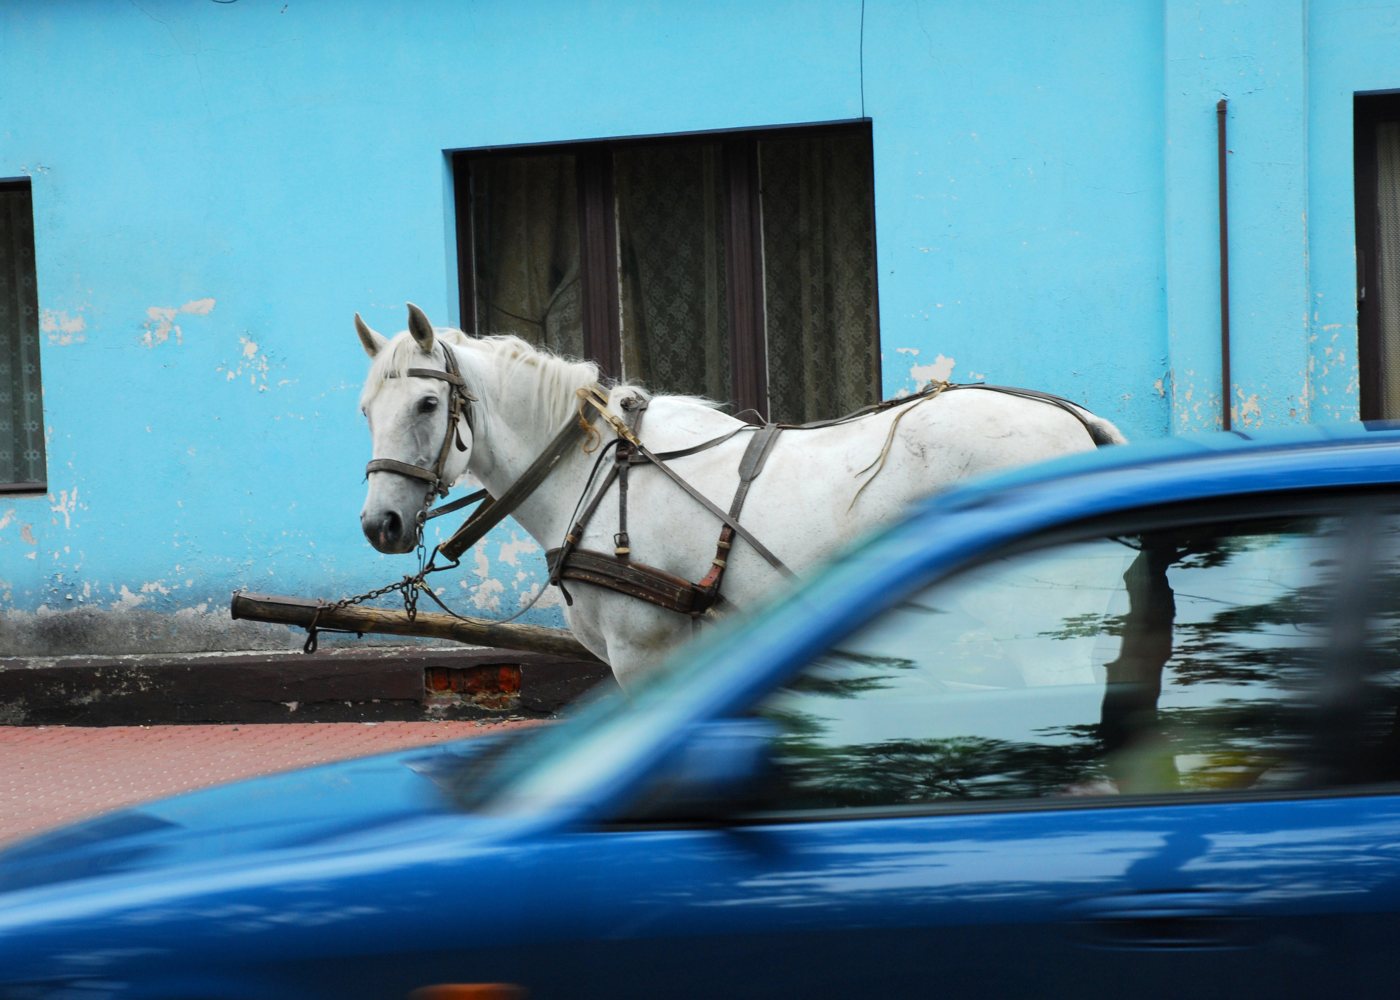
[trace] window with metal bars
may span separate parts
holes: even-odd
[[[34,217],[29,181],[0,181],[0,493],[45,492],[46,484],[43,413],[39,363],[39,323],[35,266]]]
[[[705,395],[780,421],[797,422],[839,415],[878,399],[880,385],[870,128],[862,124],[464,152],[454,155],[463,328],[474,334],[512,333],[562,354],[595,360],[609,377],[639,382],[655,390]]]

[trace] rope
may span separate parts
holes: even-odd
[[[847,513],[851,511],[864,491],[875,479],[882,470],[891,449],[899,424],[905,416],[921,403],[935,398],[951,385],[947,381],[933,380],[915,399],[913,404],[902,408],[892,423],[883,446],[878,456],[872,463],[856,473],[857,478],[873,468],[874,472],[859,486],[848,506]]]

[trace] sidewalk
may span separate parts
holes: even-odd
[[[534,720],[475,721],[73,727],[59,726],[0,726],[0,847],[40,831],[123,806],[256,775],[539,724]]]

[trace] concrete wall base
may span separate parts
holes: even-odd
[[[325,650],[315,654],[269,652],[175,656],[161,654],[0,658],[0,725],[159,725],[163,724],[385,721],[526,717],[547,718],[600,684],[614,685],[607,667],[518,650],[416,646]]]

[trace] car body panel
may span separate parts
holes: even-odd
[[[1258,996],[1307,995],[1349,986],[1365,996],[1399,980],[1383,942],[1396,933],[1400,899],[1400,798],[1319,798],[1300,811],[1294,803],[1260,802],[1046,810],[782,824],[716,831],[642,832],[598,839],[587,868],[607,887],[590,909],[603,925],[627,928],[614,961],[652,945],[664,955],[698,956],[677,996],[916,996],[938,987],[948,995],[1007,996],[1063,992],[1067,982],[1082,996],[1176,997],[1204,992],[1224,977]],[[610,944],[598,942],[600,971]]]
[[[1006,474],[931,498],[753,618],[704,637],[626,704],[612,697],[582,707],[571,721],[520,738],[518,751],[481,741],[410,751],[246,782],[127,810],[0,852],[0,998],[68,995],[197,997],[399,995],[432,982],[519,982],[543,996],[949,995],[1074,991],[1083,995],[1175,996],[1231,983],[1236,996],[1340,990],[1359,996],[1394,992],[1397,978],[1386,958],[1400,911],[1400,796],[1390,787],[1321,794],[892,810],[845,816],[746,816],[727,823],[638,822],[627,817],[706,727],[740,714],[820,652],[909,593],[998,553],[1122,518],[1160,518],[1202,503],[1245,515],[1315,498],[1394,493],[1400,480],[1400,431],[1326,428],[1247,440],[1239,435],[1112,449]]]

